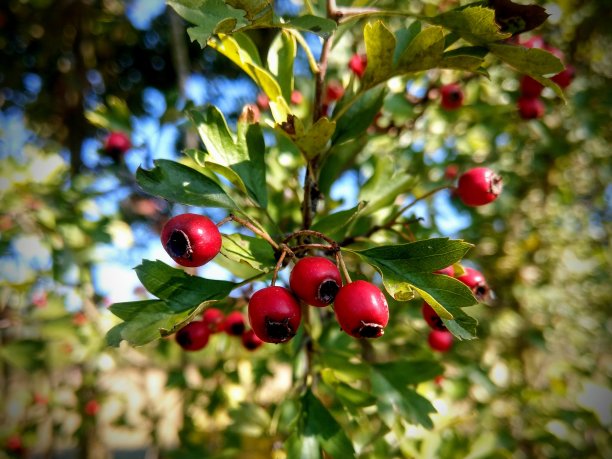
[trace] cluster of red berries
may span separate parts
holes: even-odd
[[[428,344],[434,351],[443,352],[450,350],[453,344],[453,336],[447,329],[442,320],[432,307],[427,302],[423,302],[421,311],[425,321],[431,329],[428,338]],[[474,295],[480,301],[482,301],[488,296],[490,289],[482,273],[475,269],[470,267],[466,267],[463,274],[456,276],[457,279],[469,287]],[[455,277],[454,266],[450,266],[436,272],[436,274],[443,274],[451,277]]]
[[[545,112],[545,106],[540,97],[544,87],[540,82],[525,74],[521,79],[520,84],[520,95],[518,99],[517,104],[520,116],[524,119],[534,119],[541,118]],[[540,48],[550,52],[563,61],[564,57],[563,53],[558,49],[546,44],[541,36],[535,36],[520,44],[528,48]],[[550,79],[563,89],[567,88],[571,83],[574,77],[575,71],[574,66],[568,65],[564,70]]]
[[[314,256],[301,259],[295,265],[290,275],[290,289],[276,286],[266,287],[254,293],[249,301],[248,310],[249,320],[255,333],[261,340],[271,343],[280,343],[288,341],[296,334],[301,322],[302,311],[298,299],[309,305],[316,307],[325,307],[333,303],[336,320],[343,331],[356,338],[376,338],[382,336],[389,319],[388,305],[385,297],[380,289],[370,282],[359,280],[343,285],[339,270],[333,262],[323,257]]]
[[[242,344],[247,350],[252,351],[260,347],[264,343],[254,334],[253,330],[248,330],[245,325],[244,318],[240,311],[233,311],[226,316],[220,309],[211,307],[205,310],[201,320],[196,320],[191,322],[179,330],[175,335],[176,342],[184,349],[190,351],[195,351],[203,349],[208,343],[211,335],[223,332],[230,336],[240,337]]]

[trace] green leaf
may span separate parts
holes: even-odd
[[[560,72],[565,68],[558,57],[545,50],[536,48],[528,48],[521,46],[501,44],[489,44],[489,50],[502,60],[522,73],[532,76],[553,75]]]
[[[442,59],[445,45],[444,35],[442,27],[432,26],[423,30],[414,37],[400,56],[398,60],[396,73],[406,73],[427,70],[436,67]]]
[[[20,339],[22,340],[5,343],[0,348],[0,358],[11,366],[30,371],[41,369],[45,364],[44,358],[45,342],[43,341],[28,339]]]
[[[415,385],[426,381],[430,381],[444,372],[444,368],[439,362],[432,360],[420,360],[400,359],[392,362],[376,364],[372,366],[387,379],[394,382],[397,387],[405,387],[409,385]]]
[[[311,159],[321,154],[334,133],[336,125],[336,121],[331,121],[326,117],[320,118],[301,135],[296,134],[294,137],[294,141],[296,145],[304,155],[306,159]]]
[[[294,29],[315,33],[325,38],[331,35],[335,31],[337,26],[336,22],[330,19],[311,15],[304,15],[298,17],[292,18],[286,22],[278,25],[285,27],[296,28]]]
[[[270,46],[267,59],[268,67],[277,80],[281,89],[281,92],[285,100],[290,100],[292,91],[294,86],[293,65],[296,55],[297,49],[295,37],[286,31],[282,30],[275,38]]]
[[[481,67],[484,62],[484,58],[488,52],[487,48],[473,46],[475,47],[463,47],[454,49],[443,54],[443,58],[439,65],[443,68],[471,71],[476,71]]]
[[[149,306],[153,303],[159,302],[159,300],[152,299],[150,300],[146,300],[126,302],[115,303],[110,306],[109,309],[113,314],[125,321],[131,320],[142,310]]]
[[[311,229],[325,234],[332,239],[336,241],[342,241],[350,231],[352,224],[367,204],[363,201],[353,208],[330,214],[319,219],[313,224]]]
[[[336,129],[332,138],[332,143],[335,145],[346,141],[352,139],[365,132],[372,123],[382,106],[386,92],[386,87],[380,87],[369,90],[362,94],[359,98],[337,121]]]
[[[194,308],[205,302],[217,301],[226,298],[236,285],[232,282],[207,279],[196,276],[188,275],[184,270],[173,268],[160,261],[143,260],[142,264],[135,268],[138,277],[146,289],[155,296],[167,302],[168,307],[175,311],[182,311]]]
[[[353,446],[350,440],[343,429],[316,396],[308,389],[302,399],[302,409],[303,435],[306,437],[315,437],[325,452],[333,457],[344,458],[354,457],[355,453]]]
[[[307,436],[295,430],[288,438],[286,443],[287,457],[294,459],[321,459],[321,452],[316,437],[311,435]]]
[[[411,41],[421,32],[422,26],[421,22],[417,21],[413,21],[407,29],[400,29],[395,32],[395,37],[397,44],[394,51],[393,60],[393,66],[395,67],[399,61],[401,56]]]
[[[477,329],[478,321],[461,310],[462,309],[447,306],[448,310],[453,316],[452,320],[441,318],[447,328],[453,335],[462,340],[469,340],[477,338]]]
[[[392,68],[393,58],[396,42],[394,35],[380,20],[375,22],[366,24],[364,28],[364,38],[368,65],[362,79],[363,88],[369,88],[389,78],[392,73]]]
[[[248,195],[248,191],[241,177],[233,170],[229,167],[210,161],[206,160],[207,153],[203,151],[193,149],[183,150],[184,154],[193,160],[196,166],[197,165],[204,174],[206,169],[224,177],[238,190],[246,196]]]
[[[192,41],[197,41],[203,49],[206,46],[208,41],[213,34],[222,33],[228,33],[233,31],[248,24],[245,11],[236,9],[229,5],[222,0],[168,0],[167,3],[183,18],[196,26],[188,29],[188,33]]]
[[[368,366],[361,362],[357,362],[349,360],[355,356],[350,353],[337,350],[327,349],[326,352],[318,354],[321,366],[332,370],[337,378],[345,382],[351,383],[357,380],[366,378],[369,374],[369,370]]]
[[[209,105],[202,111],[191,110],[190,115],[198,130],[206,148],[208,154],[204,159],[204,167],[208,165],[209,159],[213,170],[217,164],[216,170],[235,184],[238,180],[222,168],[230,168],[240,179],[242,186],[238,183],[238,189],[246,190],[249,196],[262,207],[266,207],[267,202],[266,172],[264,159],[265,145],[261,128],[258,124],[251,124],[240,120],[237,127],[238,131],[236,140],[234,140],[223,115],[215,106]],[[201,162],[201,158],[196,157],[196,161]]]
[[[233,201],[217,183],[192,168],[170,160],[159,159],[154,161],[155,167],[149,171],[141,167],[137,170],[136,177],[138,183],[144,191],[168,200],[188,205],[203,207],[212,207],[232,209],[238,209]]]
[[[500,27],[495,20],[495,11],[489,8],[478,6],[452,10],[434,17],[428,19],[429,22],[440,25],[458,34],[467,41],[474,44],[485,44],[505,39],[510,37],[511,33],[502,32]]]
[[[274,18],[274,14],[272,1],[268,0],[225,0],[226,3],[234,8],[245,11],[249,26],[268,26],[272,25]]]
[[[229,235],[223,234],[223,242],[221,250],[221,254],[231,260],[245,264],[258,271],[263,272],[271,272],[276,265],[276,261],[272,247],[265,241],[259,238],[236,233]]]
[[[344,405],[362,408],[374,405],[376,402],[376,397],[370,393],[355,388],[345,383],[338,383],[332,387],[335,393],[335,394]]]

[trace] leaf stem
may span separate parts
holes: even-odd
[[[447,189],[454,188],[450,185],[444,185],[433,189],[421,196],[415,199],[411,202],[405,206],[401,208],[394,214],[389,222],[391,227],[403,213],[417,203],[425,199],[442,190]]]

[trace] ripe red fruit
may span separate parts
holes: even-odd
[[[469,170],[460,176],[456,190],[457,194],[466,206],[479,206],[487,204],[495,200],[501,192],[503,187],[502,178],[489,168],[482,167],[478,167]]]
[[[545,44],[543,39],[540,35],[535,35],[530,38],[526,41],[521,43],[524,47],[531,48],[544,48]]]
[[[100,408],[100,407],[99,403],[95,400],[88,400],[84,407],[84,412],[89,416],[95,416],[98,412]]]
[[[125,133],[121,132],[111,132],[106,139],[104,145],[104,151],[110,156],[117,160],[128,150],[131,148],[131,143],[129,137]]]
[[[292,271],[290,277],[290,287],[294,294],[308,304],[319,307],[324,307],[332,303],[342,283],[340,272],[334,263],[328,259],[323,257],[306,257],[298,261]]]
[[[524,119],[535,119],[540,118],[544,115],[545,111],[545,105],[539,98],[521,97],[517,100],[517,104],[520,116]]]
[[[543,85],[533,78],[525,74],[521,79],[520,85],[521,97],[532,98],[539,97],[541,94],[544,87]]]
[[[301,103],[303,99],[303,97],[302,93],[298,90],[293,90],[290,98],[291,103],[296,105]]]
[[[15,434],[16,435],[12,435],[6,439],[6,450],[11,452],[14,453],[22,453],[23,451],[23,444],[20,436]]]
[[[196,351],[205,347],[209,341],[210,331],[206,324],[202,321],[193,321],[182,328],[176,333],[175,338],[176,342],[184,349],[188,351]]]
[[[424,302],[422,306],[422,314],[424,319],[430,328],[434,330],[440,330],[442,331],[447,329],[442,320],[432,307],[428,303]]]
[[[222,328],[225,333],[231,336],[241,336],[244,332],[245,328],[245,324],[243,314],[239,311],[233,311],[225,317],[225,319],[222,325]]]
[[[207,308],[202,317],[202,322],[207,326],[211,334],[217,333],[223,331],[223,324],[225,317],[224,313],[220,310],[216,308]]]
[[[428,342],[431,349],[435,351],[441,352],[445,352],[449,351],[452,347],[453,343],[453,337],[451,333],[447,331],[431,330],[428,336]]]
[[[222,241],[220,233],[217,227],[211,220],[204,216],[190,213],[185,213],[172,218],[164,225],[161,235],[161,242],[168,254],[172,257],[174,261],[183,266],[192,267],[197,267],[203,265],[215,257],[220,252]]]
[[[571,83],[575,75],[575,68],[569,64],[564,70],[551,78],[551,80],[559,86],[564,89],[568,87]]]
[[[337,81],[333,80],[328,83],[326,90],[326,94],[325,101],[327,103],[333,102],[338,100],[342,97],[344,93],[344,89],[342,85]]]
[[[367,56],[365,55],[354,53],[349,62],[349,67],[360,79],[364,75],[367,65]]]
[[[249,320],[254,332],[262,341],[272,343],[281,343],[290,340],[296,333],[301,321],[301,310],[297,301],[291,292],[286,288],[275,286],[269,286],[254,293],[251,298],[248,305],[248,312]]]
[[[464,98],[463,92],[461,88],[458,84],[446,84],[440,88],[441,100],[441,105],[444,109],[449,110],[453,110],[458,108],[462,106]]]
[[[252,329],[247,331],[242,334],[241,339],[243,345],[248,351],[253,351],[263,345],[264,342],[258,337]]]
[[[475,269],[470,267],[466,267],[463,275],[457,277],[458,280],[462,282],[469,287],[472,291],[475,297],[480,301],[484,300],[487,296],[490,290],[490,289],[483,274],[479,271]]]
[[[458,175],[459,167],[455,164],[449,164],[445,169],[444,175],[446,179],[450,180],[454,180],[457,176]]]
[[[257,96],[256,100],[256,104],[258,105],[261,110],[265,111],[269,109],[269,100],[268,96],[264,93],[259,93]]]
[[[385,297],[381,290],[374,285],[366,281],[361,280],[357,280],[340,288],[334,302],[334,309],[337,320],[343,330],[350,335],[357,338],[376,338],[384,335],[384,327],[388,324],[389,314],[388,305]]]

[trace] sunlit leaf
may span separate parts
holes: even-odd
[[[335,30],[337,26],[336,22],[330,19],[312,15],[305,15],[293,18],[279,25],[283,27],[289,27],[308,32],[312,32],[325,38],[331,35]]]
[[[246,264],[257,271],[264,272],[270,272],[274,269],[276,262],[273,250],[269,243],[260,238],[244,235],[236,232],[235,234],[223,235],[223,242],[221,250],[221,254],[231,260]]]
[[[295,37],[286,31],[282,30],[275,38],[269,48],[267,60],[269,70],[276,78],[281,89],[281,92],[285,100],[290,100],[292,91],[294,86],[293,65],[296,56],[297,50]]]
[[[453,31],[469,42],[475,44],[485,44],[505,39],[510,37],[511,33],[502,32],[500,27],[495,20],[495,11],[489,8],[478,6],[473,6],[449,11],[428,19],[429,22],[443,26],[448,29]]]
[[[389,78],[392,73],[393,56],[396,43],[393,33],[384,25],[382,21],[366,24],[364,31],[364,38],[368,65],[362,79],[362,83],[365,89],[371,87]]]

